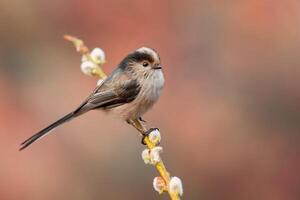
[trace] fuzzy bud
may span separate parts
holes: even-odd
[[[155,177],[153,180],[153,186],[154,190],[158,192],[160,194],[162,194],[166,189],[166,185],[162,177]]]
[[[96,67],[94,63],[89,61],[86,61],[82,62],[82,63],[80,67],[82,72],[87,75],[92,75],[93,73],[93,71],[95,68]]]
[[[160,143],[161,139],[161,135],[159,129],[154,129],[148,136],[149,140],[155,145],[161,144]]]
[[[149,149],[145,149],[145,151],[144,149],[141,155],[142,155],[142,158],[145,164],[150,164],[151,163],[150,150]]]
[[[156,164],[161,161],[160,153],[162,152],[163,148],[159,146],[158,147],[154,147],[154,148],[150,150],[150,154],[151,164],[155,165]]]
[[[158,147],[154,147],[154,148],[150,150],[151,149],[147,149],[143,150],[142,154],[141,155],[144,162],[146,164],[156,165],[157,163],[161,161],[160,153],[162,152],[163,148],[159,146]]]
[[[105,54],[103,50],[99,48],[94,48],[91,52],[90,54],[92,58],[93,58],[96,63],[100,64],[105,62]]]
[[[169,183],[169,191],[172,193],[178,193],[181,197],[183,194],[183,187],[181,179],[177,177],[172,177]]]

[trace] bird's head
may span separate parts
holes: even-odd
[[[160,58],[159,55],[154,49],[146,47],[142,47],[127,55],[121,62],[119,66],[121,68],[125,70],[128,70],[133,71],[137,73],[143,73],[143,74],[152,72],[156,70],[161,70]]]

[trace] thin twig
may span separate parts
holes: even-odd
[[[90,55],[90,51],[83,41],[73,36],[67,35],[65,35],[64,38],[65,39],[71,42],[72,42],[76,49],[79,53],[86,57],[87,60],[93,62],[96,66],[94,70],[92,71],[91,75],[98,77],[103,80],[107,77],[101,67],[104,62],[106,61],[100,61],[96,60]],[[165,166],[162,160],[161,160],[155,164],[155,167],[159,173],[165,183],[165,186],[163,190],[168,192],[172,200],[180,200],[179,193],[177,192],[172,192],[167,188],[169,188],[170,178],[171,180],[170,175]],[[135,120],[131,125],[135,128],[142,134],[147,130],[146,126],[138,120]],[[156,146],[149,138],[147,135],[144,139],[144,141],[150,151]]]

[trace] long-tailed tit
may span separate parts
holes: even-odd
[[[89,97],[76,109],[29,138],[22,143],[20,149],[21,150],[27,147],[34,142],[44,136],[52,130],[60,125],[77,117],[89,111],[98,109],[110,112],[115,113],[130,124],[135,124],[147,110],[149,110],[158,99],[164,84],[164,77],[158,53],[154,50],[146,47],[143,47],[136,50],[125,57],[111,74],[101,84],[97,86]]]

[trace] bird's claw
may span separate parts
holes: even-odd
[[[150,128],[142,134],[143,136],[142,135],[142,139],[141,143],[144,145],[146,145],[145,141],[144,141],[147,136],[153,131],[156,130],[160,130],[157,128]]]
[[[139,120],[143,122],[147,122],[141,117],[139,117]]]

